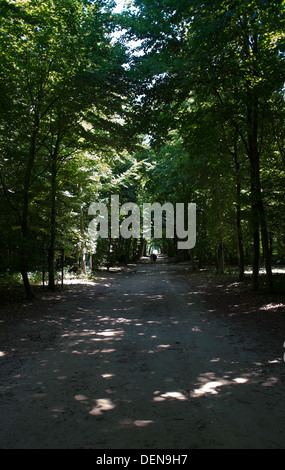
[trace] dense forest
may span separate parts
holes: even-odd
[[[285,264],[285,2],[281,0],[210,0],[135,0],[127,2],[124,9],[117,9],[114,1],[100,0],[0,0],[1,63],[0,72],[0,277],[4,279],[20,276],[28,298],[33,298],[32,285],[35,274],[46,270],[49,290],[55,289],[58,273],[64,268],[65,272],[85,273],[104,266],[136,262],[154,247],[174,261],[188,263],[194,270],[211,265],[221,275],[230,265],[241,282],[250,266],[252,287],[258,291],[261,267],[265,268],[267,290],[275,289],[273,266]],[[167,238],[164,230],[160,239],[139,237],[99,239],[94,243],[87,229],[91,220],[89,209],[91,202],[109,203],[112,195],[119,195],[121,204],[130,202],[142,207],[143,203],[195,203],[197,207],[197,237],[195,249],[178,251],[176,238]]]

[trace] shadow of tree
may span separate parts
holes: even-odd
[[[195,285],[189,288],[189,283],[180,267],[162,266],[135,267],[118,277],[112,274],[96,285],[78,286],[61,295],[44,297],[30,313],[26,311],[17,328],[17,341],[3,344],[3,360],[7,359],[6,366],[10,365],[9,380],[2,375],[0,394],[5,424],[0,432],[1,447],[125,449],[265,448],[281,448],[284,442],[284,418],[282,412],[282,402],[284,394],[284,364],[281,358],[265,347],[260,350],[251,336],[239,335],[225,319],[215,314],[202,290]],[[12,363],[13,354],[21,358],[22,363]],[[54,336],[47,335],[47,331],[54,331]],[[37,331],[40,336],[33,336]]]

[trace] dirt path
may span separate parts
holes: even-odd
[[[110,274],[97,285],[84,285],[58,296],[47,296],[32,307],[28,305],[16,327],[2,318],[2,340],[0,348],[0,412],[1,416],[0,437],[0,448],[65,449],[174,449],[239,448],[285,448],[284,379],[283,349],[278,357],[264,344],[260,346],[252,336],[233,330],[229,322],[212,314],[201,294],[197,293],[179,266],[157,264],[132,267],[126,272]]]

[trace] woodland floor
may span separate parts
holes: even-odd
[[[263,449],[285,448],[285,364],[283,360],[285,336],[285,301],[281,295],[253,294],[246,283],[237,283],[232,276],[215,276],[201,272],[192,274],[185,265],[167,264],[163,258],[155,264],[143,263],[101,273],[95,281],[75,281],[56,293],[39,291],[33,303],[11,300],[0,307],[0,449]]]

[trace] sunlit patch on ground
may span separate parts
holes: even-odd
[[[166,400],[169,399],[173,399],[181,401],[187,401],[187,397],[182,393],[178,391],[174,391],[163,393],[159,391],[155,391],[157,392],[154,392],[154,396],[153,401],[157,402],[161,402]]]
[[[269,310],[281,308],[285,306],[285,303],[279,303],[277,304],[273,303],[269,303],[271,304],[268,304],[260,308],[260,310],[266,311]]]
[[[111,410],[114,409],[116,405],[109,399],[104,398],[102,399],[96,399],[96,406],[88,413],[93,416],[98,416],[103,414],[103,412],[106,412]]]

